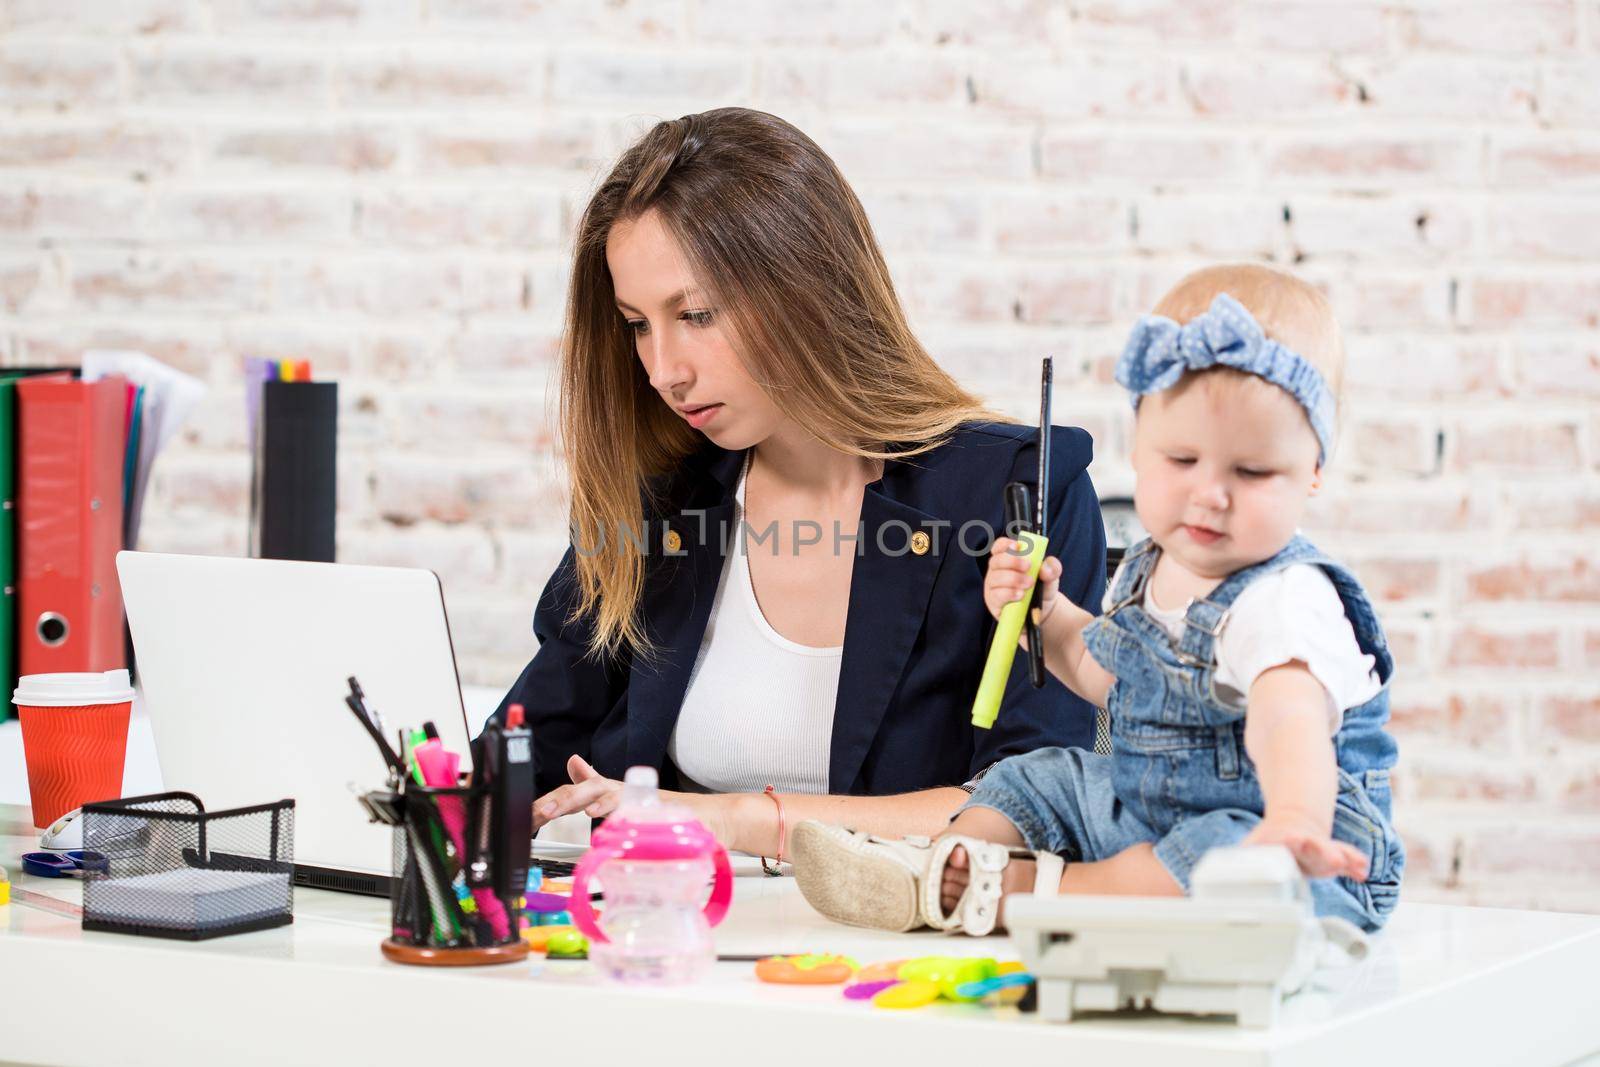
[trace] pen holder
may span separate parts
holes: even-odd
[[[408,781],[396,797],[391,904],[391,935],[381,946],[385,957],[400,963],[451,966],[514,962],[526,958],[529,950],[520,933],[521,897],[498,897],[486,884],[475,888],[468,882],[490,882],[493,871],[486,867],[472,878],[475,850],[471,843],[487,831],[481,825],[488,816],[487,792],[469,787],[426,787]]]
[[[207,813],[198,797],[180,791],[83,805],[83,849],[93,861],[85,863],[82,929],[198,940],[292,923],[294,800]]]

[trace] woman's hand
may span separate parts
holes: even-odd
[[[623,783],[603,776],[580,756],[575,754],[567,761],[567,772],[573,784],[561,786],[538,798],[534,804],[534,826],[536,831],[546,823],[560,816],[581,811],[594,818],[607,816],[616,808],[621,799]]]
[[[998,619],[1002,609],[1008,604],[1019,600],[1029,593],[1030,586],[1028,580],[1029,558],[1015,551],[1018,541],[1002,537],[996,539],[991,549],[991,557],[983,588],[985,604],[992,616]],[[1058,559],[1046,556],[1041,565],[1037,581],[1043,586],[1040,607],[1036,622],[1042,624],[1052,613],[1060,596],[1059,587],[1062,567]]]
[[[592,818],[605,818],[615,811],[622,799],[623,783],[606,777],[576,753],[567,761],[567,772],[573,783],[556,788],[534,802],[534,831],[558,817],[580,811]],[[746,831],[739,822],[739,807],[744,804],[746,815],[762,813],[760,804],[751,813],[745,794],[693,794],[661,790],[662,801],[687,806],[715,837],[729,847],[737,835]],[[769,808],[771,803],[756,795]]]

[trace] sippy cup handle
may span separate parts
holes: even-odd
[[[703,915],[709,926],[715,927],[727,916],[733,893],[733,881],[731,867],[727,851],[718,843],[712,856],[714,868],[714,882],[712,891],[703,910]]]
[[[596,924],[588,889],[588,881],[595,870],[604,863],[623,855],[622,850],[614,848],[591,848],[580,860],[573,873],[569,912],[575,925],[582,934],[592,942],[609,943],[609,939]]]
[[[609,943],[609,939],[596,923],[588,890],[589,877],[603,864],[624,855],[622,849],[601,847],[592,849],[582,857],[574,871],[569,909],[574,924],[583,935],[592,941],[604,944]],[[730,862],[726,850],[718,843],[712,857],[714,872],[713,888],[702,912],[709,926],[717,926],[726,917],[733,895],[733,880]]]

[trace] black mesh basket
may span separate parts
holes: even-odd
[[[82,825],[86,855],[83,912],[83,929],[197,940],[292,923],[294,800],[288,799],[273,803],[206,813],[200,799],[189,793],[171,792],[84,805]]]

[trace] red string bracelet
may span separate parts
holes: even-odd
[[[786,823],[782,801],[779,796],[775,793],[773,785],[767,784],[763,791],[763,795],[770,797],[777,807],[778,821],[778,836],[776,853],[773,863],[769,864],[767,857],[763,855],[761,859],[762,869],[767,876],[779,876],[781,872],[781,865],[783,861],[783,850],[786,837]]]

